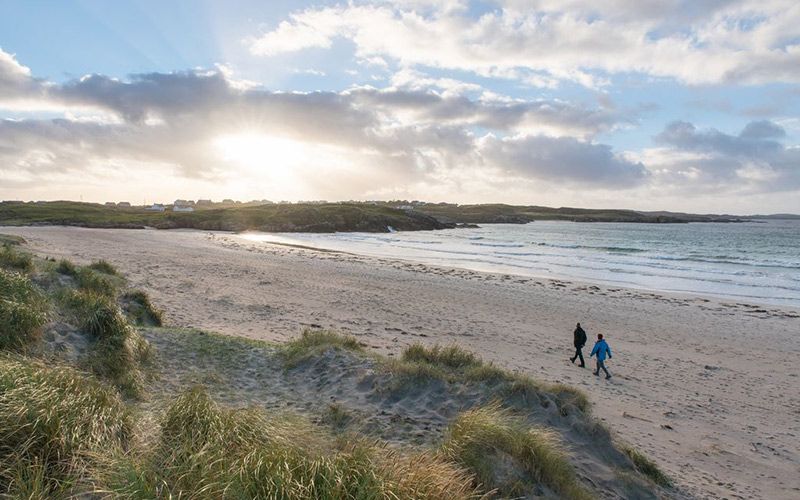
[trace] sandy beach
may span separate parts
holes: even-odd
[[[113,230],[55,227],[1,227],[0,232],[26,237],[32,250],[43,256],[68,257],[82,264],[99,257],[110,261],[128,276],[133,286],[145,289],[166,312],[167,324],[207,329],[226,334],[280,341],[299,334],[304,328],[324,328],[349,333],[382,354],[394,355],[411,342],[459,344],[506,368],[518,370],[544,380],[572,384],[588,393],[595,412],[619,437],[641,449],[673,477],[680,491],[697,498],[800,498],[800,377],[796,356],[800,354],[800,312],[791,309],[572,282],[490,274],[338,253],[250,242],[234,234],[187,231]],[[607,381],[570,363],[572,332],[579,320],[590,335],[605,334],[615,354],[608,365],[614,377]]]

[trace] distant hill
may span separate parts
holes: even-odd
[[[426,214],[367,204],[278,204],[197,210],[193,212],[153,212],[140,207],[123,207],[65,201],[31,203],[9,202],[0,202],[0,225],[62,225],[103,228],[135,228],[154,227],[160,229],[189,228],[193,229],[234,231],[255,230],[271,232],[387,232],[393,229],[403,231],[444,229],[455,225],[444,223]]]
[[[429,230],[452,228],[460,224],[516,223],[523,224],[539,220],[561,220],[581,222],[658,223],[720,222],[742,222],[747,220],[800,219],[800,215],[790,214],[757,215],[743,217],[732,215],[697,214],[663,211],[639,211],[620,209],[587,209],[567,207],[520,206],[503,204],[486,204],[462,205],[447,203],[393,202],[287,203],[258,205],[250,203],[200,208],[192,212],[173,212],[168,208],[163,212],[153,212],[141,207],[126,207],[67,201],[41,202],[10,202],[0,202],[0,225],[67,225],[106,228],[136,228],[153,227],[161,229],[185,228],[234,231],[255,230],[270,232],[375,232]]]
[[[788,214],[780,213],[782,214],[758,215],[753,215],[745,217],[748,219],[785,220],[800,220],[800,214]]]
[[[586,209],[565,207],[555,208],[536,206],[519,206],[499,204],[464,205],[446,204],[426,204],[415,207],[415,210],[432,216],[444,222],[467,223],[525,223],[537,220],[564,220],[581,222],[662,223],[715,222],[741,222],[740,218],[731,216],[699,215],[665,212],[644,212],[620,209]]]

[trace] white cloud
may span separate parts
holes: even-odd
[[[571,80],[592,88],[607,85],[607,74],[633,72],[674,79],[689,84],[789,82],[800,82],[800,4],[788,0],[695,2],[674,0],[666,2],[622,0],[607,2],[576,1],[498,2],[498,8],[475,18],[463,4],[442,6],[435,2],[392,5],[381,2],[357,2],[342,6],[316,8],[296,13],[273,30],[251,42],[252,53],[269,55],[300,50],[309,47],[328,47],[336,36],[352,40],[359,58],[388,57],[403,66],[418,65],[471,71],[483,75],[526,70],[517,74],[535,86],[552,86],[553,80]]]

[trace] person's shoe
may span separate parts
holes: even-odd
[[[598,372],[594,372],[592,373],[596,376],[599,376],[599,373]]]
[[[584,368],[587,366],[585,364],[581,364],[580,366],[579,364],[579,367]]]
[[[610,373],[609,375],[606,376],[606,379],[610,379],[611,377]]]
[[[575,360],[575,358],[569,358],[572,363],[574,364]]]

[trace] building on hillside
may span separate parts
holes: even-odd
[[[121,202],[117,203],[117,207],[130,208],[131,206],[130,202]]]
[[[165,211],[165,208],[163,204],[159,204],[155,203],[151,206],[146,208],[146,210],[150,211],[163,212]]]
[[[193,212],[194,208],[190,206],[174,205],[173,206],[172,211],[175,212]]]
[[[213,204],[212,200],[208,199],[198,199],[196,203],[195,202],[195,206],[210,206]]]
[[[105,202],[105,206],[112,206],[112,207],[116,206],[116,203],[114,202]]]

